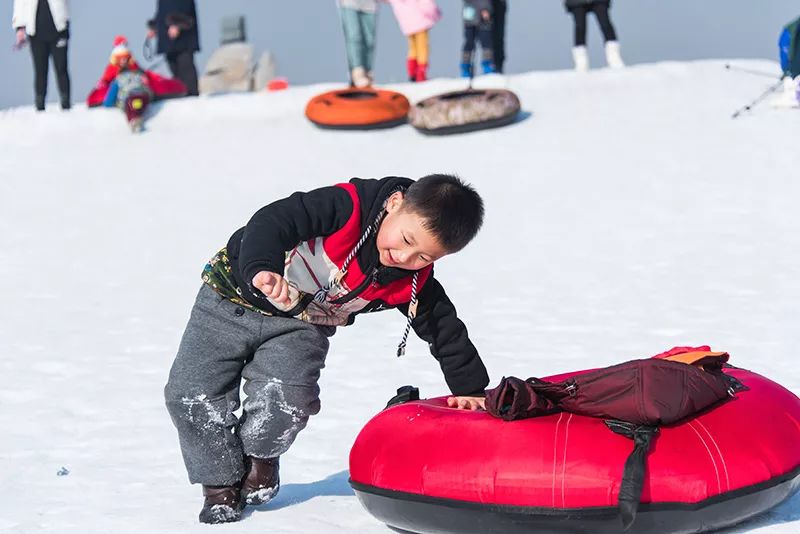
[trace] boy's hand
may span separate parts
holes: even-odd
[[[16,46],[17,48],[21,48],[24,44],[25,43],[27,38],[26,31],[24,28],[21,28],[17,30],[16,35]]]
[[[481,11],[481,15],[482,19],[486,22],[489,22],[491,18],[490,12],[487,10],[485,9]]]
[[[180,34],[181,28],[177,25],[173,24],[168,27],[168,35],[170,39],[177,39]]]
[[[263,293],[270,300],[278,304],[289,305],[291,301],[289,297],[289,285],[283,277],[276,273],[268,271],[261,271],[254,276],[252,281],[252,285]]]
[[[453,397],[448,397],[447,401],[448,407],[460,409],[468,409],[474,411],[480,409],[485,411],[485,397],[455,396]]]

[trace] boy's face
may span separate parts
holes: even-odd
[[[397,192],[390,197],[386,207],[387,212],[378,230],[376,242],[379,253],[380,263],[385,266],[409,270],[419,270],[448,254],[435,237],[424,226],[424,219],[415,213],[402,209],[403,201],[403,193]]]

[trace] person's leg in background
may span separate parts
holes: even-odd
[[[615,29],[610,19],[609,6],[604,3],[597,3],[593,5],[592,9],[597,19],[603,35],[605,43],[605,53],[608,66],[612,68],[620,68],[624,67],[624,63],[621,57],[620,48]]]
[[[417,56],[417,49],[416,34],[408,35],[407,74],[408,72],[409,81],[415,82],[418,65]]]
[[[183,82],[187,86],[187,96],[195,96],[199,95],[198,86],[197,74],[193,59],[193,52],[189,51],[181,51],[183,52],[170,53],[166,55],[167,62],[173,77]]]
[[[71,86],[68,68],[68,37],[60,36],[53,46],[52,51],[53,64],[56,74],[57,85],[59,90],[61,109],[66,110],[71,109]]]
[[[505,60],[505,43],[506,21],[506,16],[508,8],[506,0],[492,0],[492,46],[494,58],[494,63],[496,72],[501,73],[503,72]]]
[[[351,81],[351,85],[357,87],[364,87],[369,84],[366,75],[366,70],[363,60],[363,37],[361,33],[361,27],[358,18],[359,13],[356,9],[341,7],[340,12],[345,38],[345,44],[347,55]]]
[[[198,78],[196,68],[194,62],[194,52],[190,51],[185,51],[178,54],[177,58],[178,68],[182,75],[181,79],[187,87],[187,92],[188,96],[199,96],[198,83]]]
[[[481,44],[482,55],[481,58],[481,67],[483,75],[495,72],[494,59],[492,32],[492,23],[478,25],[478,37]]]
[[[473,77],[474,73],[473,59],[477,34],[478,30],[476,26],[469,24],[464,24],[464,40],[462,50],[462,58],[460,66],[461,73],[461,77],[468,78]]]
[[[609,10],[608,5],[603,3],[597,3],[592,5],[591,9],[598,21],[605,42],[612,41],[616,41],[617,37],[615,29],[610,19]]]
[[[415,34],[417,58],[417,69],[414,81],[418,82],[427,81],[427,72],[429,61],[429,34],[427,30]]]
[[[376,13],[372,12],[358,12],[358,20],[363,41],[362,55],[362,59],[368,81],[368,85],[372,85],[373,81],[373,74],[376,34]]]
[[[50,50],[50,43],[42,39],[31,35],[28,39],[32,57],[34,69],[34,78],[35,106],[38,111],[43,111],[45,108],[45,102],[47,90],[48,74]]]
[[[586,48],[586,41],[587,27],[586,25],[587,11],[586,7],[575,7],[570,10],[574,20],[574,46],[572,50],[575,71],[584,72],[589,69],[589,63],[588,54]]]
[[[178,71],[177,54],[175,53],[169,53],[165,56],[169,68],[173,78],[180,79]]]

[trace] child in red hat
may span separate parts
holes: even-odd
[[[141,131],[144,113],[152,98],[152,93],[147,75],[136,63],[128,47],[127,39],[123,36],[117,36],[114,41],[109,63],[99,83],[109,85],[103,104],[106,107],[120,107],[125,113],[132,131]]]

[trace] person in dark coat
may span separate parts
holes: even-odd
[[[157,37],[158,41],[157,53],[165,55],[173,76],[183,82],[187,88],[187,94],[191,96],[198,96],[198,78],[193,55],[200,50],[195,0],[158,0],[156,14],[148,23],[149,30],[147,34],[147,39]]]
[[[12,25],[16,31],[16,48],[22,48],[27,41],[30,45],[34,69],[35,106],[38,111],[44,111],[48,79],[48,65],[51,57],[55,68],[62,109],[67,110],[71,108],[70,85],[67,57],[69,34],[69,16],[67,0],[14,0],[13,8]]]
[[[566,10],[571,13],[574,19],[574,41],[573,56],[576,71],[583,72],[589,69],[589,61],[586,48],[587,16],[589,12],[593,12],[598,20],[605,42],[605,53],[608,66],[612,68],[620,68],[625,66],[620,54],[620,48],[615,30],[610,18],[609,12],[611,5],[611,0],[564,0]]]
[[[503,73],[505,58],[505,40],[507,4],[507,0],[491,0],[492,10],[492,43],[494,59],[494,64],[496,72]]]

